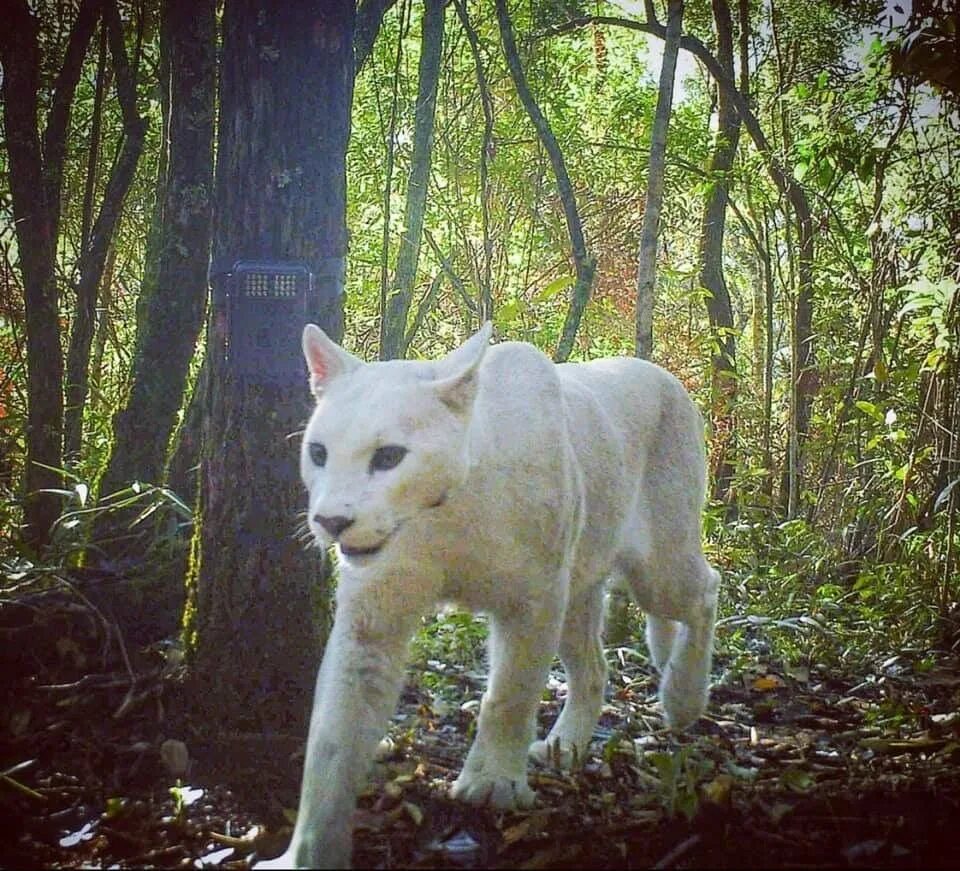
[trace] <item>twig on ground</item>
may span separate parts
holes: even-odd
[[[699,834],[693,834],[677,845],[651,867],[654,869],[668,869],[683,855],[695,846],[700,841],[701,837]]]

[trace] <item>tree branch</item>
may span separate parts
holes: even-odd
[[[521,101],[550,159],[554,172],[558,191],[565,217],[577,274],[571,297],[571,301],[554,358],[558,362],[566,361],[572,348],[582,315],[590,296],[596,265],[596,259],[587,252],[580,218],[575,196],[560,148],[548,122],[532,94],[520,61],[505,0],[496,0],[496,11],[508,67]]]
[[[43,152],[45,188],[49,206],[59,215],[59,204],[70,115],[74,95],[80,76],[84,60],[101,12],[101,0],[82,0],[69,36],[63,62],[54,82],[51,104],[44,133]]]
[[[395,5],[396,0],[365,0],[357,7],[354,40],[354,75],[359,74],[371,52],[382,25],[385,14]]]

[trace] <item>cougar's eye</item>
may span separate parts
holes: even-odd
[[[406,448],[398,445],[387,445],[377,449],[373,454],[370,461],[370,472],[390,470],[398,465],[403,459],[408,452]]]
[[[311,460],[316,466],[321,467],[325,466],[327,459],[327,451],[324,445],[318,442],[312,442],[308,444],[309,455]]]

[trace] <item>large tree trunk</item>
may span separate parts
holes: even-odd
[[[660,214],[663,196],[667,137],[672,105],[676,65],[681,40],[684,0],[670,0],[668,6],[663,58],[660,75],[658,97],[653,124],[648,167],[646,196],[638,258],[636,332],[636,356],[642,359],[650,359],[653,349],[653,316],[656,276],[656,253]]]
[[[213,181],[213,130],[216,78],[216,0],[168,0],[163,4],[161,48],[169,110],[164,138],[167,155],[151,247],[153,262],[147,266],[137,313],[137,334],[129,399],[114,419],[114,447],[100,486],[101,495],[113,493],[135,480],[161,483],[169,442],[183,398],[188,371],[202,324],[206,298],[211,229],[211,204]],[[104,514],[104,524],[116,529],[116,519]]]
[[[713,497],[718,500],[728,502],[734,469],[736,379],[736,342],[731,302],[723,271],[723,252],[730,172],[732,168],[740,132],[740,119],[727,93],[718,88],[718,127],[709,166],[709,189],[705,200],[700,232],[699,255],[699,278],[701,287],[707,291],[705,301],[713,339],[711,367],[711,401]],[[732,81],[734,77],[732,23],[727,0],[712,0],[717,40],[717,59]]]
[[[227,366],[226,320],[218,308],[209,319],[207,353],[209,370],[199,504],[188,630],[198,703],[218,728],[303,730],[307,723],[310,695],[326,629],[329,587],[320,554],[303,549],[294,532],[305,501],[298,473],[298,440],[288,436],[301,430],[310,410],[306,375],[286,387],[245,381]],[[347,239],[345,158],[349,135],[354,68],[353,58],[354,0],[319,0],[283,5],[266,0],[226,0],[223,17],[223,40],[213,256],[215,271],[244,259],[300,260],[313,270],[321,304],[307,315],[338,340],[342,333],[342,296]],[[236,345],[229,350],[234,359],[244,351]],[[292,359],[300,366],[298,342]]]
[[[43,136],[40,131],[40,66],[39,25],[26,0],[5,3],[5,19],[0,31],[0,62],[3,66],[2,87],[5,141],[9,163],[9,180],[25,296],[28,412],[26,434],[27,453],[22,488],[25,494],[23,539],[27,545],[37,550],[46,544],[60,508],[57,495],[41,491],[61,486],[63,418],[63,357],[60,345],[59,300],[55,269],[64,160],[71,105],[85,55],[96,26],[99,7],[97,0],[84,0],[80,4],[60,70],[54,82],[50,108]]]
[[[496,9],[499,27],[509,70],[519,97],[551,162],[571,244],[571,252],[574,262],[576,277],[571,294],[571,300],[554,357],[555,362],[564,362],[571,353],[582,316],[590,297],[596,268],[596,257],[587,251],[578,206],[563,156],[549,123],[532,94],[520,60],[505,0],[496,0]]]
[[[386,300],[380,355],[381,359],[393,359],[403,355],[408,317],[419,258],[430,173],[436,102],[442,52],[446,0],[425,0],[419,67],[419,81],[415,115],[413,149],[407,192],[404,230],[400,243],[394,281]]]

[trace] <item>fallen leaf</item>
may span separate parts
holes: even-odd
[[[724,806],[729,804],[731,791],[734,779],[730,774],[720,774],[710,782],[703,785],[701,789],[704,799],[713,804],[720,806]]]
[[[549,819],[550,815],[545,813],[534,813],[509,828],[502,830],[501,834],[504,844],[509,844],[522,839],[532,834],[536,834],[543,831]]]
[[[72,847],[82,842],[88,841],[93,838],[93,823],[89,822],[84,824],[82,828],[59,839],[59,846],[66,848]]]
[[[778,689],[784,686],[782,679],[775,675],[763,675],[754,679],[751,686],[755,690],[761,692],[767,692]]]
[[[234,853],[233,847],[227,847],[212,852],[195,860],[195,864],[199,867],[211,867],[220,865],[226,859]]]
[[[788,666],[784,668],[784,673],[789,677],[801,683],[809,683],[810,676],[809,669],[805,666]]]
[[[787,788],[796,792],[805,792],[810,790],[815,784],[815,779],[810,773],[799,767],[795,766],[791,766],[784,769],[779,778],[781,783]]]
[[[190,761],[189,755],[185,742],[173,739],[167,739],[160,745],[160,756],[170,776],[174,778],[184,777],[188,769]]]
[[[793,806],[785,802],[775,802],[774,804],[766,807],[765,809],[770,819],[774,824],[778,824],[785,816],[793,810]]]
[[[408,817],[413,821],[414,825],[418,827],[422,824],[424,817],[424,811],[417,805],[408,801],[403,801],[402,806]]]

